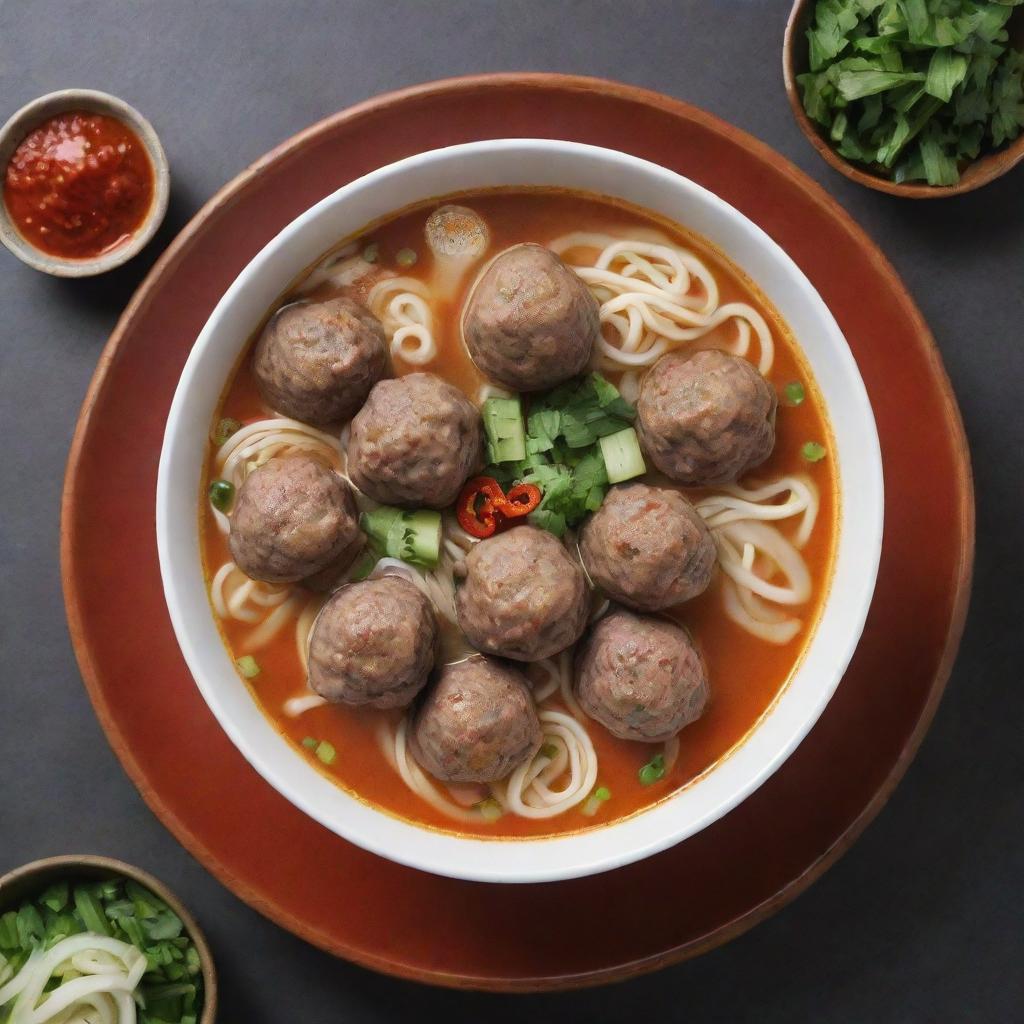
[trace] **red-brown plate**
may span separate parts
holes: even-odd
[[[742,932],[796,896],[844,852],[883,805],[921,742],[950,671],[966,613],[973,554],[974,507],[969,460],[958,410],[930,332],[888,262],[836,203],[792,165],[761,143],[702,111],[657,94],[604,81],[547,75],[496,75],[433,83],[380,97],[329,118],[287,141],[230,183],[203,208],[157,263],[125,311],[100,360],[72,445],[63,501],[62,560],[68,618],[83,677],[111,744],[151,808],[186,847],[239,896],[278,923],[328,951],[385,972],[444,985],[505,990],[565,988],[624,978],[707,950]],[[547,885],[505,887],[456,881],[408,870],[355,848],[301,814],[255,774],[216,724],[182,662],[164,605],[153,530],[157,462],[167,410],[188,350],[223,291],[258,250],[295,216],[354,177],[397,159],[438,146],[496,137],[551,137],[617,148],[672,168],[714,191],[760,225],[790,253],[828,303],[852,347],[871,397],[881,439],[886,482],[886,533],[877,590],[861,645],[832,702],[810,735],[776,774],[730,815],[671,851],[606,875]]]

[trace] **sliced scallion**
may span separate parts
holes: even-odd
[[[805,389],[803,385],[800,381],[793,381],[786,384],[784,388],[784,394],[786,402],[791,406],[798,406],[805,400]]]
[[[373,242],[365,246],[362,253],[362,258],[369,263],[374,263],[378,261],[380,253],[380,248],[379,243]]]
[[[332,764],[336,757],[336,748],[329,742],[323,739],[317,745],[314,751],[317,758],[326,765]]]
[[[521,402],[518,398],[489,398],[482,404],[481,415],[487,439],[489,462],[494,463],[520,461],[526,458],[526,441]]]
[[[227,513],[232,505],[235,493],[235,487],[231,482],[221,479],[216,479],[210,483],[208,491],[209,499],[214,508],[223,513]]]
[[[664,755],[660,753],[656,755],[640,769],[638,774],[640,783],[645,786],[651,785],[663,778],[665,774],[665,762]]]
[[[801,453],[804,459],[813,463],[822,460],[826,454],[826,449],[819,442],[809,441],[804,444],[801,449]]]
[[[318,741],[314,737],[308,736],[301,741],[303,746],[308,749],[315,749],[318,743]]]
[[[258,676],[261,671],[261,667],[253,656],[249,655],[244,655],[236,660],[236,666],[241,675],[247,679],[252,679]]]
[[[601,437],[599,442],[606,469],[608,482],[612,484],[625,481],[644,474],[646,467],[634,427],[628,427],[615,433]]]
[[[406,267],[410,267],[416,263],[418,258],[416,252],[409,248],[402,248],[397,253],[395,259],[399,266]]]
[[[477,807],[483,819],[488,822],[494,822],[500,819],[503,815],[503,810],[498,801],[492,798],[488,798],[478,803]]]

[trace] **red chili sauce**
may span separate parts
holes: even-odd
[[[124,124],[115,118],[87,112],[70,112],[53,117],[32,131],[19,145],[6,168],[3,199],[12,220],[25,239],[44,252],[66,258],[93,258],[126,242],[144,221],[153,198],[153,169],[143,142]]]

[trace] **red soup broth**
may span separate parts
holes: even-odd
[[[812,600],[795,611],[805,624],[792,641],[780,646],[758,640],[727,617],[723,609],[719,573],[705,594],[670,612],[691,631],[706,663],[712,696],[703,717],[680,732],[680,754],[669,772],[654,785],[640,785],[638,772],[663,746],[616,739],[595,721],[587,724],[599,762],[598,784],[612,793],[593,818],[582,814],[579,806],[551,819],[526,819],[508,813],[494,822],[456,823],[409,790],[381,753],[376,734],[382,715],[396,722],[402,713],[320,706],[293,719],[282,713],[285,701],[304,692],[306,684],[292,628],[288,627],[258,653],[260,675],[244,682],[269,720],[312,764],[357,798],[393,815],[439,830],[504,839],[558,835],[606,825],[653,806],[711,769],[740,744],[780,694],[799,663],[828,592],[838,511],[835,469],[829,456],[812,464],[800,452],[807,441],[819,442],[831,452],[831,433],[823,405],[809,369],[787,327],[753,282],[706,240],[649,213],[614,201],[579,194],[539,190],[488,192],[454,197],[483,216],[490,230],[489,256],[521,241],[545,243],[573,231],[592,231],[627,236],[630,229],[656,229],[697,254],[716,276],[723,303],[738,300],[754,306],[769,323],[775,344],[774,364],[767,378],[780,394],[776,446],[769,460],[750,474],[747,483],[795,473],[808,474],[820,491],[820,509],[816,527],[802,553],[812,576]],[[359,244],[378,243],[380,264],[404,275],[427,280],[433,267],[423,234],[424,221],[440,200],[405,211],[360,233]],[[438,359],[423,368],[394,360],[394,375],[426,369],[445,377],[473,398],[485,381],[470,360],[460,339],[459,313],[464,295],[454,301],[433,303]],[[227,387],[217,416],[246,422],[272,414],[260,398],[250,366],[251,344]],[[208,580],[231,554],[205,503],[201,512]],[[233,658],[244,656],[248,624],[217,620]],[[302,740],[326,740],[337,750],[334,762],[324,766]],[[802,382],[806,398],[798,405],[787,404],[783,392],[787,382]],[[395,257],[403,248],[415,251],[418,260],[412,267],[396,265]],[[333,296],[338,290],[325,284],[307,295],[319,300]],[[214,477],[212,444],[206,482]],[[704,491],[683,489],[695,501]],[[471,270],[463,287],[464,292],[476,274]]]

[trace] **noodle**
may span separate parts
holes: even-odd
[[[367,305],[381,322],[389,339],[391,356],[420,367],[431,362],[437,357],[437,347],[433,334],[433,314],[427,301],[432,293],[423,282],[411,277],[384,278],[371,288],[367,297]]]

